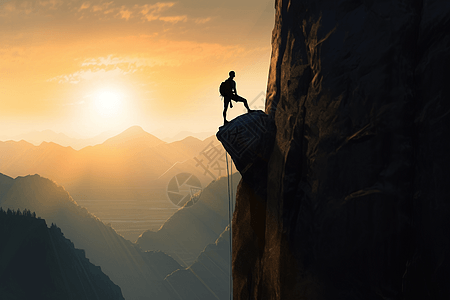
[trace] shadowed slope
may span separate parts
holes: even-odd
[[[202,250],[209,244],[213,243],[223,231],[229,223],[229,202],[227,190],[227,177],[222,177],[214,181],[204,189],[199,200],[193,206],[185,206],[172,215],[157,232],[149,231],[144,232],[139,238],[136,243],[146,250],[160,250],[169,254],[173,257],[182,265],[186,267],[192,264]],[[234,192],[240,178],[240,174],[235,173],[232,178]]]
[[[85,250],[87,256],[93,263],[102,267],[103,272],[109,276],[111,280],[120,286],[124,295],[127,300],[145,299],[151,295],[157,299],[170,299],[171,289],[162,281],[166,275],[180,268],[179,264],[165,253],[142,252],[140,248],[117,234],[112,228],[107,226],[94,216],[88,213],[86,209],[79,206],[62,187],[47,179],[35,175],[15,178],[14,183],[6,192],[2,191],[4,195],[0,200],[0,206],[4,208],[21,209],[28,209],[35,212],[39,216],[59,226],[64,233],[77,247]]]
[[[206,246],[191,266],[185,269],[178,270],[167,276],[164,280],[171,284],[179,295],[183,295],[183,300],[206,299],[213,299],[228,300],[232,291],[230,288],[231,269],[230,237],[229,227],[228,226],[215,242]]]
[[[49,229],[43,219],[37,219],[29,215],[24,215],[9,211],[8,213],[0,210],[0,293],[1,299],[20,300],[37,299],[58,300],[62,299],[73,300],[89,299],[96,300],[124,300],[120,289],[101,271],[100,267],[95,266],[86,259],[84,250],[75,249],[73,243],[66,239],[59,228],[53,225]]]

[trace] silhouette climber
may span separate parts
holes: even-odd
[[[224,125],[229,122],[226,119],[226,115],[228,107],[228,104],[230,104],[230,108],[234,107],[233,106],[231,100],[233,100],[237,102],[243,102],[245,107],[247,108],[248,112],[252,111],[249,107],[246,99],[238,95],[237,96],[236,84],[234,80],[232,79],[236,76],[234,71],[230,71],[229,74],[229,78],[224,81],[221,85],[219,90],[221,94],[224,98],[224,109],[223,111]]]

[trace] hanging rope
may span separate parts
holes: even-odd
[[[230,299],[232,299],[232,293],[233,295],[232,286],[232,230],[231,224],[232,218],[232,213],[231,215],[232,209],[232,203],[231,199],[232,191],[232,186],[230,186],[230,180],[232,185],[232,178],[230,178],[230,173],[228,163],[228,154],[226,153],[227,175],[228,192],[229,204],[228,208],[229,212],[229,238],[230,258],[230,270],[229,268],[230,276],[229,283],[230,295]],[[231,161],[231,156],[230,159]],[[232,165],[231,168],[232,170]]]
[[[235,201],[234,197],[235,195],[233,189],[233,161],[230,155],[230,170],[231,168],[230,174],[231,172],[230,181],[231,199],[231,216],[230,225],[231,223],[234,210],[233,202],[235,206]]]

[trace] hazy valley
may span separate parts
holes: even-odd
[[[0,175],[0,206],[5,210],[30,210],[49,224],[55,224],[77,249],[83,249],[90,263],[101,267],[101,271],[109,277],[113,283],[119,286],[125,299],[129,300],[152,299],[195,299],[200,295],[221,299],[229,299],[230,271],[230,245],[227,227],[229,223],[229,204],[227,178],[222,177],[215,181],[202,169],[196,166],[206,148],[216,137],[203,141],[193,138],[171,143],[165,143],[137,127],[133,127],[121,134],[99,145],[78,151],[52,143],[44,143],[37,147],[26,142],[0,142],[1,170],[9,171]],[[94,184],[92,189],[74,189],[76,196],[89,198],[93,196],[96,200],[83,199],[77,200],[54,178],[43,176],[39,172],[52,175],[68,182],[78,181],[104,183],[102,189],[96,189]],[[201,189],[194,189],[198,195],[192,196],[181,181],[181,174],[192,174],[200,181]],[[125,174],[137,181],[139,175],[152,178],[148,187],[138,188]],[[234,191],[240,178],[239,173],[231,177]],[[175,179],[177,184],[178,192],[168,191],[174,188],[167,185]],[[183,199],[176,206],[170,192]],[[90,167],[89,163],[96,164],[91,169],[95,174],[79,171]],[[147,164],[139,164],[133,156],[141,157]],[[161,164],[157,172],[149,166]],[[116,160],[124,169],[113,165]],[[141,234],[137,244],[131,243]],[[26,175],[13,178],[10,174]],[[110,172],[116,168],[124,172]],[[129,153],[128,159],[123,157],[125,153]],[[132,166],[123,167],[133,161]],[[203,155],[203,161],[210,157]],[[102,180],[102,173],[108,178]]]
[[[134,242],[144,230],[158,230],[161,226],[183,203],[174,204],[168,196],[168,184],[177,174],[186,173],[194,175],[200,181],[201,189],[217,177],[227,175],[223,149],[214,135],[202,141],[192,137],[187,137],[180,141],[167,143],[146,132],[142,128],[135,126],[105,141],[101,144],[87,147],[77,151],[69,147],[64,147],[52,142],[44,142],[39,147],[25,141],[12,141],[0,142],[0,173],[13,177],[36,174],[53,180],[64,187],[77,202],[102,219],[106,223],[110,223],[121,235]],[[187,190],[179,190],[180,194],[188,194]]]

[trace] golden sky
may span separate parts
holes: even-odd
[[[222,104],[218,92],[219,83],[227,78],[229,70],[236,70],[237,92],[250,101],[257,99],[252,108],[262,107],[261,92],[265,94],[271,50],[271,33],[274,21],[274,0],[237,0],[227,1],[205,0],[155,1],[128,0],[114,1],[44,0],[23,1],[19,0],[0,0],[0,136],[10,136],[35,130],[49,129],[70,135],[94,136],[108,130],[122,131],[131,126],[138,125],[162,138],[175,134],[180,131],[215,132],[222,123]],[[231,117],[245,112],[240,102],[231,111]]]

